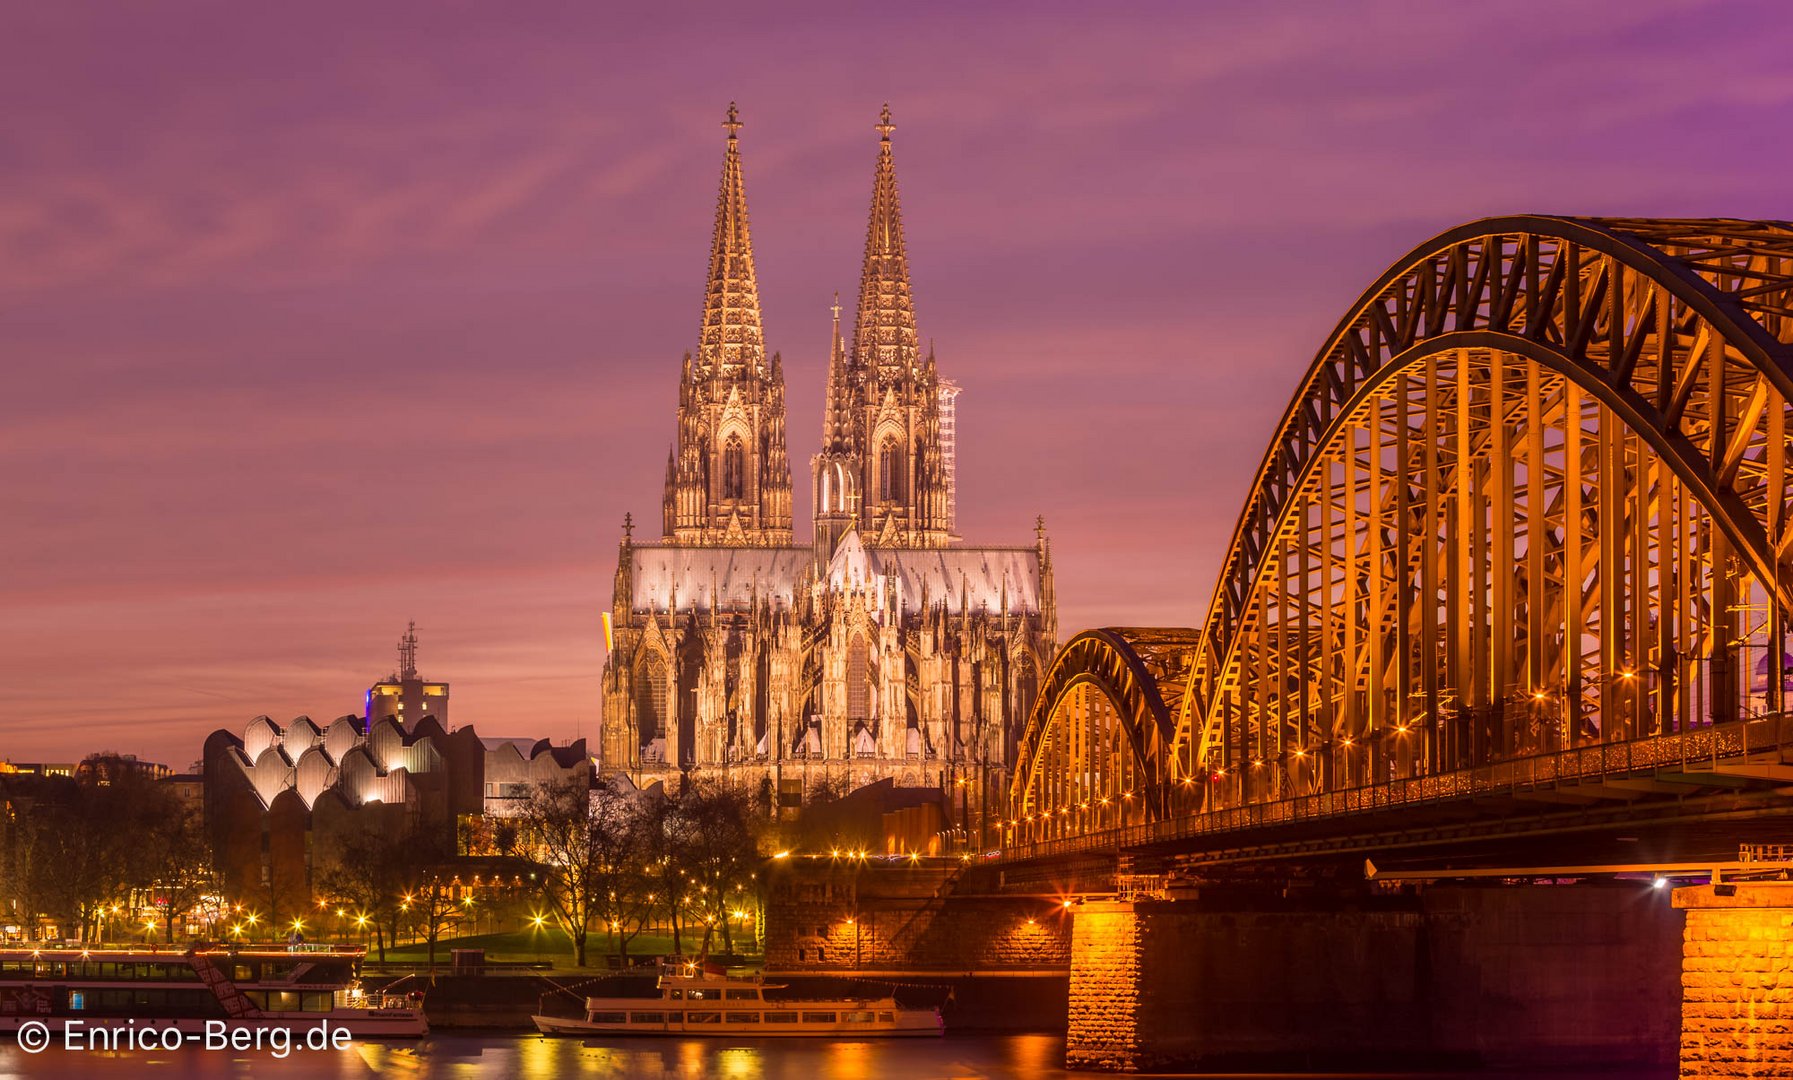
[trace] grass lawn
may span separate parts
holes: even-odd
[[[450,950],[463,948],[484,949],[486,961],[502,963],[548,963],[559,969],[572,969],[573,949],[569,936],[557,926],[538,930],[524,929],[509,932],[440,939],[437,946],[437,964],[445,969],[451,961]],[[668,954],[674,951],[671,936],[640,934],[629,942],[628,953],[631,958]],[[414,942],[386,949],[387,962],[401,964],[426,964],[429,960],[427,943]],[[609,936],[600,932],[594,932],[587,937],[587,968],[607,969],[606,957],[614,951]],[[688,954],[694,953],[701,947],[703,936],[701,932],[681,935],[681,943]],[[750,937],[735,943],[737,951],[744,952],[753,945]],[[723,945],[718,934],[712,941],[712,951],[721,952]],[[370,944],[369,960],[377,957]]]

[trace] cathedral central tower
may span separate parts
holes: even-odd
[[[687,545],[780,546],[792,543],[791,479],[785,437],[785,390],[780,356],[766,354],[738,140],[741,125],[736,107],[731,103],[724,126],[728,136],[710,259],[698,353],[685,355],[681,373],[676,437],[668,458],[663,509],[665,541]]]

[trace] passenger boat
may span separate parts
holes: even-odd
[[[658,997],[588,997],[583,1018],[537,1015],[532,1018],[543,1035],[652,1035],[762,1037],[822,1036],[834,1037],[940,1036],[944,1031],[939,1008],[903,1008],[891,996],[875,999],[789,1000],[765,997],[765,990],[785,989],[784,985],[702,971],[690,965],[664,970],[657,981]]]
[[[58,946],[0,948],[0,1032],[13,1032],[29,1020],[150,1021],[185,1032],[204,1033],[207,1022],[224,1021],[233,1027],[286,1028],[298,1033],[324,1025],[347,1029],[352,1037],[417,1037],[428,1033],[419,993],[363,992],[358,973],[366,947],[317,945],[200,945],[180,949],[145,946]]]

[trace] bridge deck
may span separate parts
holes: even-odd
[[[1379,783],[1167,817],[1162,820],[1009,847],[1003,851],[1004,862],[1016,863],[1088,854],[1189,853],[1229,857],[1298,826],[1326,824],[1325,834],[1335,838],[1374,833],[1382,816],[1398,811],[1405,831],[1435,827],[1443,820],[1479,819],[1495,826],[1485,832],[1522,831],[1529,826],[1519,818],[1578,817],[1588,824],[1742,814],[1751,811],[1723,795],[1770,792],[1793,785],[1793,715],[1781,714],[1654,737],[1567,749],[1464,770],[1394,779]],[[1605,806],[1599,814],[1585,808]]]

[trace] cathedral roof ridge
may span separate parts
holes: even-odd
[[[813,545],[792,543],[788,544],[765,544],[747,543],[725,544],[696,544],[662,539],[650,541],[636,541],[630,546],[636,550],[660,550],[690,552],[770,552],[801,553],[813,556]]]

